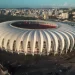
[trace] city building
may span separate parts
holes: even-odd
[[[68,12],[63,13],[65,12],[61,13],[58,17],[60,19],[68,19],[69,17],[69,16]]]

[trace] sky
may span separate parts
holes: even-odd
[[[75,7],[75,0],[0,0],[0,8],[16,8],[27,7],[31,8],[29,7],[34,8],[47,7]]]

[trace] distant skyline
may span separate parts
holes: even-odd
[[[25,8],[23,7],[35,8],[48,7],[75,7],[75,0],[0,0],[0,8]]]

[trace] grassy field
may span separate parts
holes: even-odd
[[[10,73],[14,73],[11,75],[74,75],[72,74],[75,70],[75,51],[68,54],[60,55],[61,56],[58,55],[54,56],[52,55],[46,56],[34,55],[36,56],[28,55],[26,56],[22,54],[17,55],[19,54],[13,53],[13,54],[8,52],[2,51],[0,49],[0,62],[3,66],[7,68]]]
[[[37,18],[29,17],[25,17],[21,16],[20,18],[20,16],[16,16],[6,15],[0,15],[0,22],[8,21],[15,20],[35,20]]]

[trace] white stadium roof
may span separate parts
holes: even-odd
[[[35,20],[17,20],[15,21],[9,21],[0,23],[0,48],[7,51],[12,52],[17,52],[18,54],[20,53],[24,53],[25,55],[30,54],[34,55],[35,54],[41,54],[39,55],[45,54],[49,55],[51,53],[56,54],[61,53],[59,54],[66,53],[69,51],[70,53],[73,49],[74,51],[75,43],[75,28],[72,27],[72,26],[58,22],[43,21]],[[13,24],[11,23],[18,22],[20,21],[31,21],[36,22],[34,21],[39,22],[45,22],[52,23],[57,25],[57,28],[40,29],[31,29],[19,28],[11,25]]]

